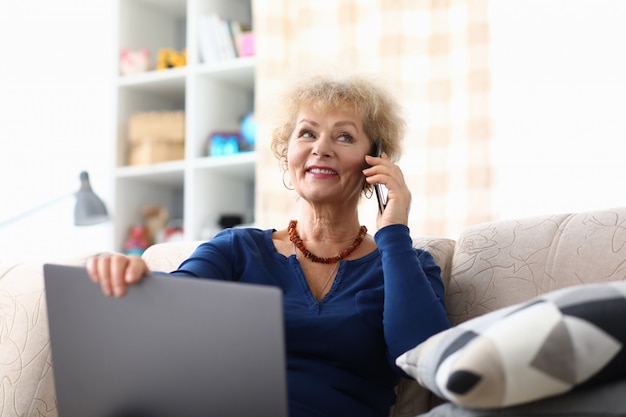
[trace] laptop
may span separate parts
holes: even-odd
[[[130,287],[126,296],[121,299],[103,296],[98,284],[90,282],[85,267],[45,264],[44,271],[51,348],[59,417],[195,417],[206,416],[237,417],[264,416],[287,417],[286,363],[285,356],[282,299],[281,291],[274,287],[214,280],[176,277],[155,274]]]

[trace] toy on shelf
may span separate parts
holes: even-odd
[[[184,241],[184,233],[183,222],[180,218],[169,222],[167,226],[164,231],[163,238],[163,242]]]
[[[145,48],[141,48],[137,50],[133,50],[128,48],[125,48],[120,51],[120,64],[119,69],[121,75],[129,75],[141,73],[148,71],[150,64],[150,56],[149,51]]]
[[[147,205],[142,208],[141,212],[144,217],[144,225],[134,225],[129,228],[129,234],[123,248],[126,255],[137,255],[141,256],[145,250],[151,245],[156,243],[160,243],[166,240],[168,231],[168,227],[169,213],[167,208],[157,205]]]
[[[158,51],[158,56],[156,70],[164,70],[172,68],[182,67],[186,66],[187,61],[186,56],[186,50],[178,51],[171,48],[163,48]]]
[[[147,227],[142,226],[138,225],[135,225],[130,227],[128,239],[126,241],[124,245],[124,253],[128,255],[136,255],[141,256],[145,250],[150,244]]]
[[[169,219],[169,212],[167,208],[157,205],[147,205],[142,208],[142,213],[145,219],[145,224],[149,234],[150,244],[159,243],[164,240],[164,235]]]

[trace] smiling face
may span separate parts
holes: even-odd
[[[295,127],[289,139],[287,159],[291,182],[298,194],[305,200],[312,204],[357,204],[364,182],[365,155],[369,153],[371,147],[370,140],[365,133],[361,116],[347,109],[333,109],[322,111],[309,104],[301,108],[296,118]]]

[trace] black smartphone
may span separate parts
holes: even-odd
[[[387,189],[384,185],[380,184],[374,184],[374,187],[378,202],[379,212],[382,214],[387,204]]]
[[[387,204],[388,191],[386,186],[382,184],[374,184],[374,188],[376,195],[380,214],[382,214]],[[379,157],[382,153],[382,146],[379,144],[377,148],[375,156]]]

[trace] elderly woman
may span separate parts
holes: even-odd
[[[236,281],[276,286],[283,290],[286,341],[289,412],[291,417],[334,416],[384,417],[395,402],[394,387],[403,373],[395,364],[396,357],[449,325],[443,302],[444,291],[439,269],[429,252],[413,248],[408,223],[411,195],[399,167],[393,162],[398,158],[405,127],[399,106],[389,94],[368,78],[355,76],[346,78],[311,77],[293,86],[282,101],[284,108],[272,136],[272,148],[288,176],[291,189],[299,196],[301,210],[297,219],[287,219],[280,229],[237,228],[224,230],[200,246],[172,275]],[[100,284],[105,295],[124,296],[128,285],[134,284],[149,272],[140,257],[114,255],[89,259],[88,268],[91,278]],[[372,196],[373,184],[384,184],[388,190],[387,206],[377,218],[378,230],[373,237],[359,221],[358,204],[361,196]]]

